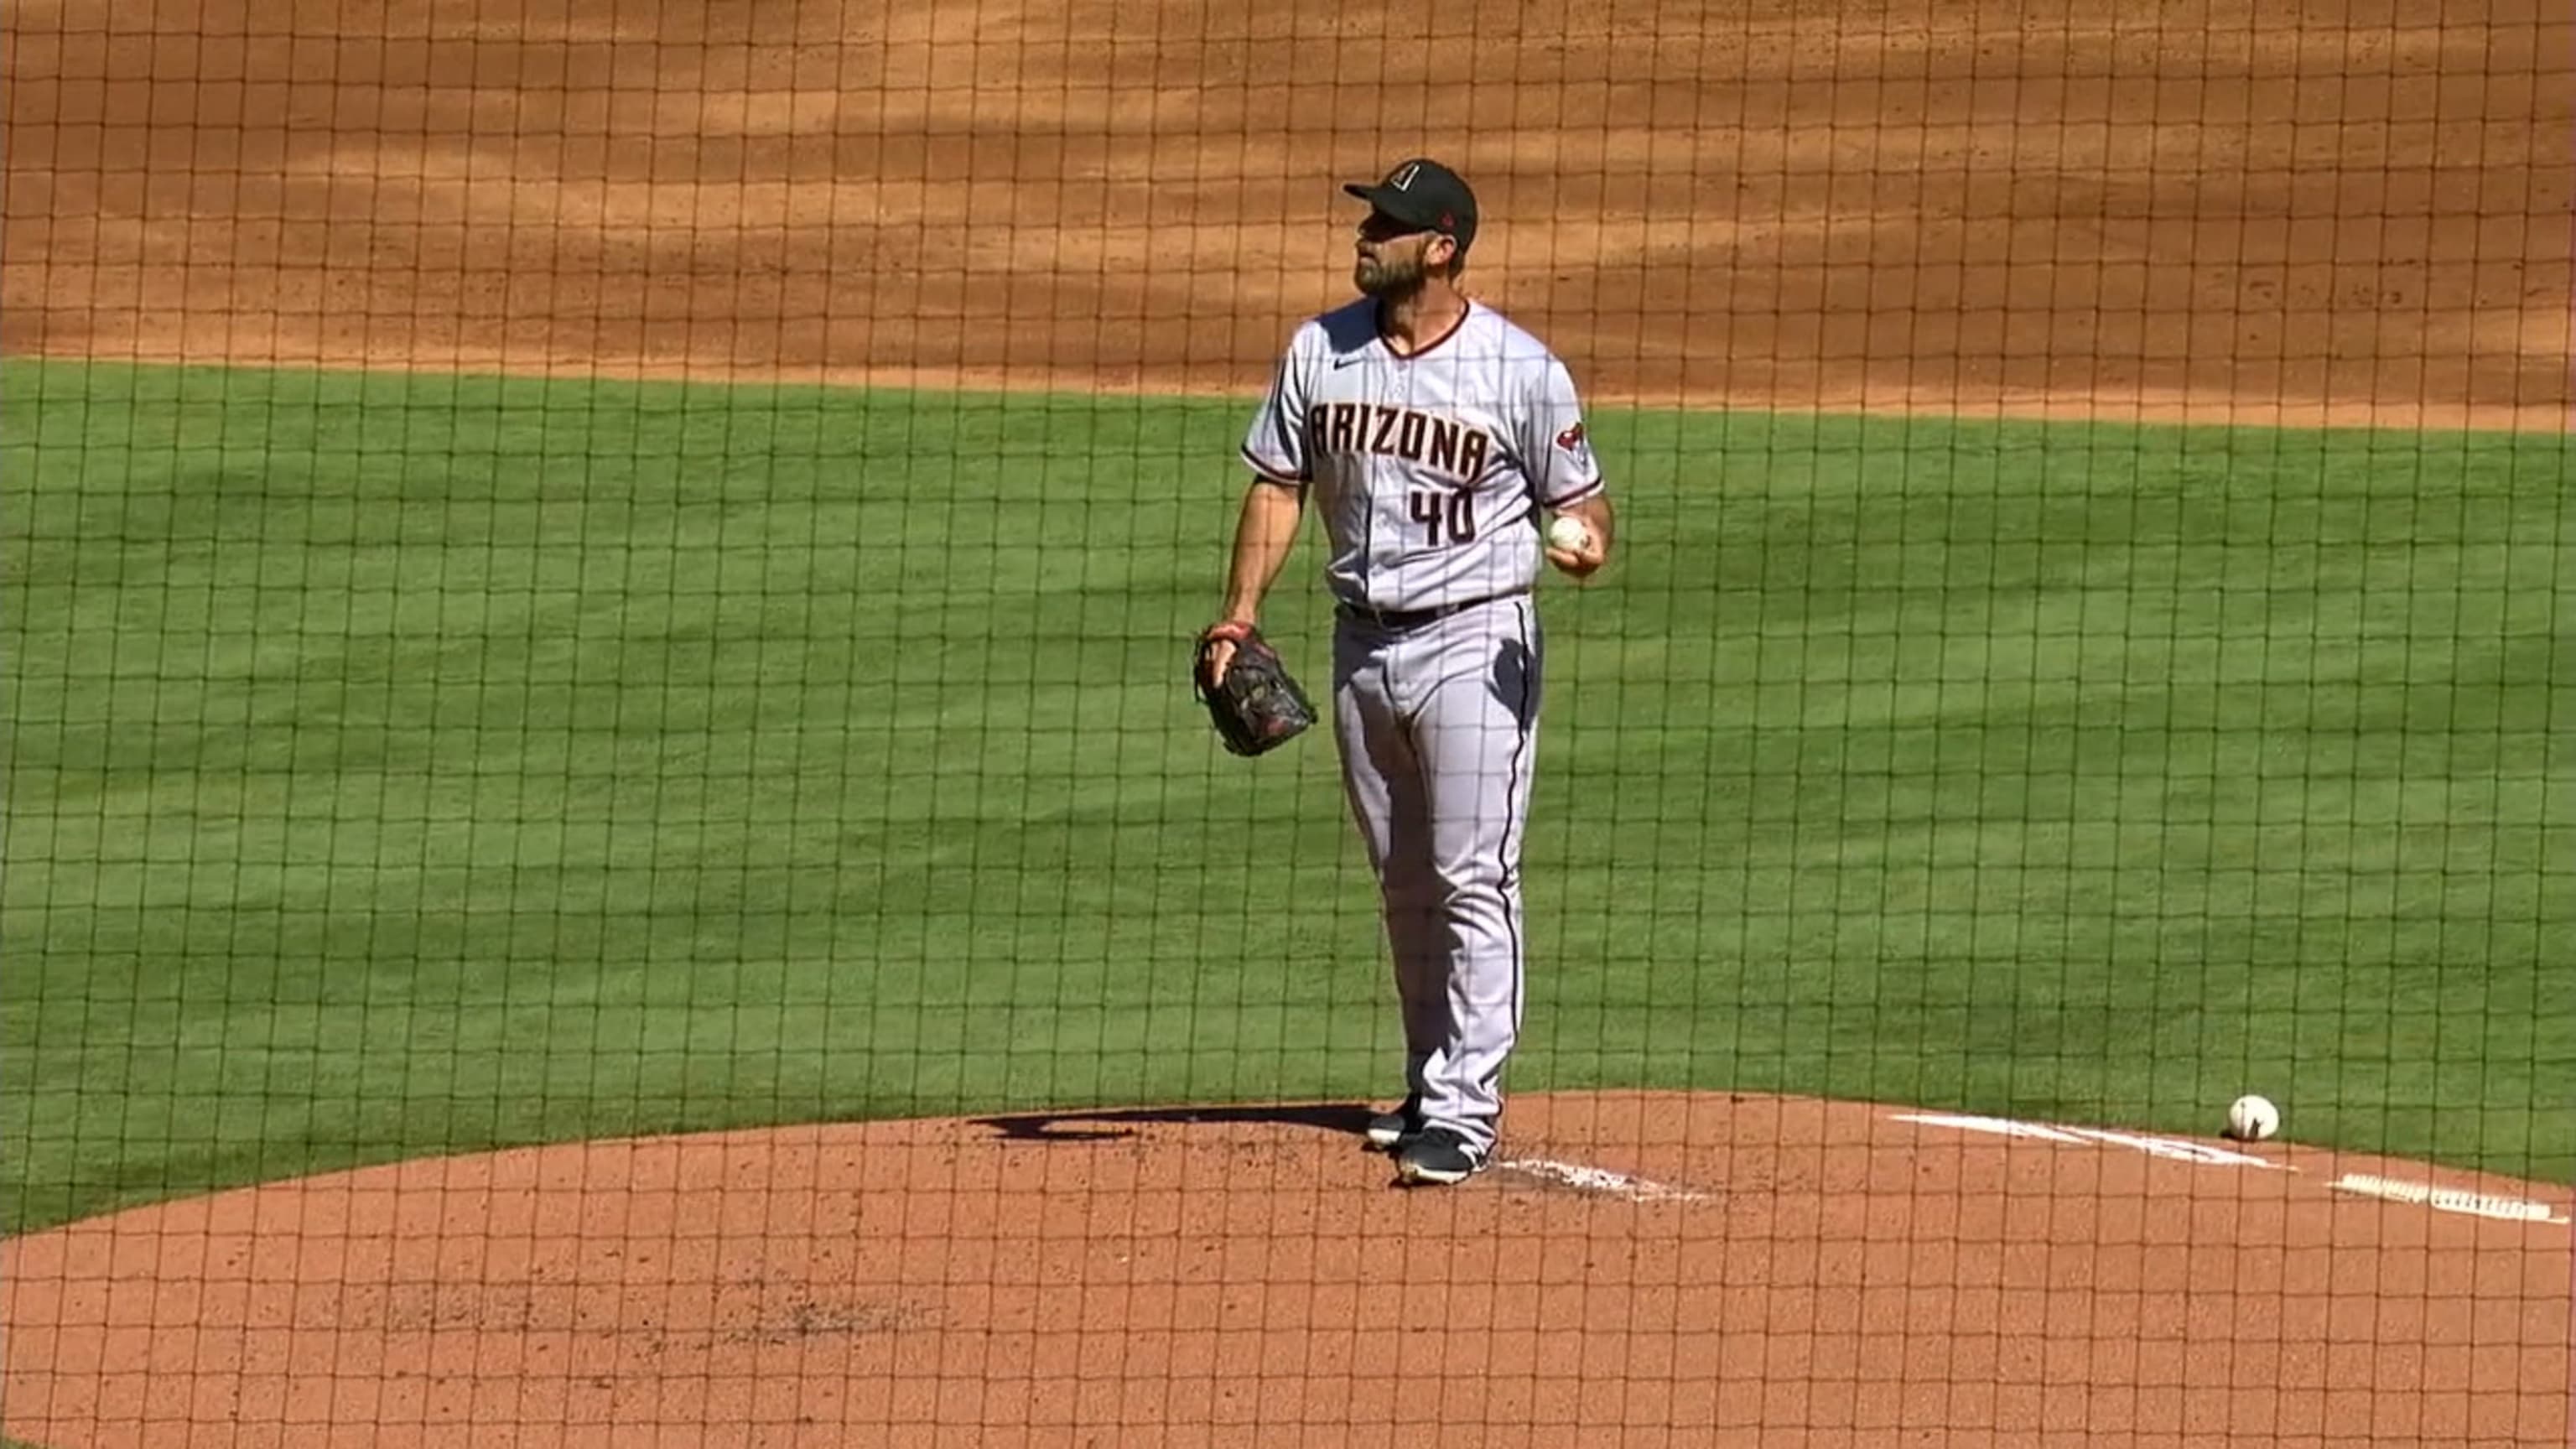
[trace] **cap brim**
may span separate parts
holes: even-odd
[[[1358,183],[1345,183],[1343,189],[1347,194],[1369,203],[1375,210],[1421,228],[1435,230],[1440,228],[1440,219],[1406,193],[1387,186]]]

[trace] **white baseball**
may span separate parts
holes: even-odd
[[[1591,537],[1588,527],[1579,519],[1571,515],[1557,515],[1548,525],[1545,536],[1550,546],[1565,551],[1579,553],[1585,549]]]
[[[2275,1105],[2263,1096],[2249,1094],[2239,1098],[2229,1107],[2227,1115],[2227,1135],[2238,1140],[2257,1141],[2271,1138],[2279,1129],[2281,1115]]]

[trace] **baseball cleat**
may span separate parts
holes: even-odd
[[[1367,1126],[1365,1135],[1370,1144],[1379,1148],[1393,1148],[1424,1130],[1419,1096],[1409,1096],[1398,1110],[1376,1115]]]
[[[1451,1128],[1430,1127],[1409,1141],[1398,1155],[1399,1176],[1406,1182],[1451,1185],[1462,1182],[1489,1166],[1491,1149],[1474,1145]]]

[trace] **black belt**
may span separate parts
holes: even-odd
[[[1501,594],[1415,610],[1386,610],[1344,601],[1336,602],[1336,612],[1344,619],[1397,630],[1416,628],[1460,612],[1520,595],[1523,591],[1515,590]]]

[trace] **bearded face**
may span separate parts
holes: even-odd
[[[1418,229],[1381,213],[1373,213],[1360,224],[1354,244],[1353,283],[1362,294],[1378,298],[1402,296],[1419,289],[1434,263],[1431,254],[1435,247],[1443,248],[1442,261],[1454,242],[1439,233]]]

